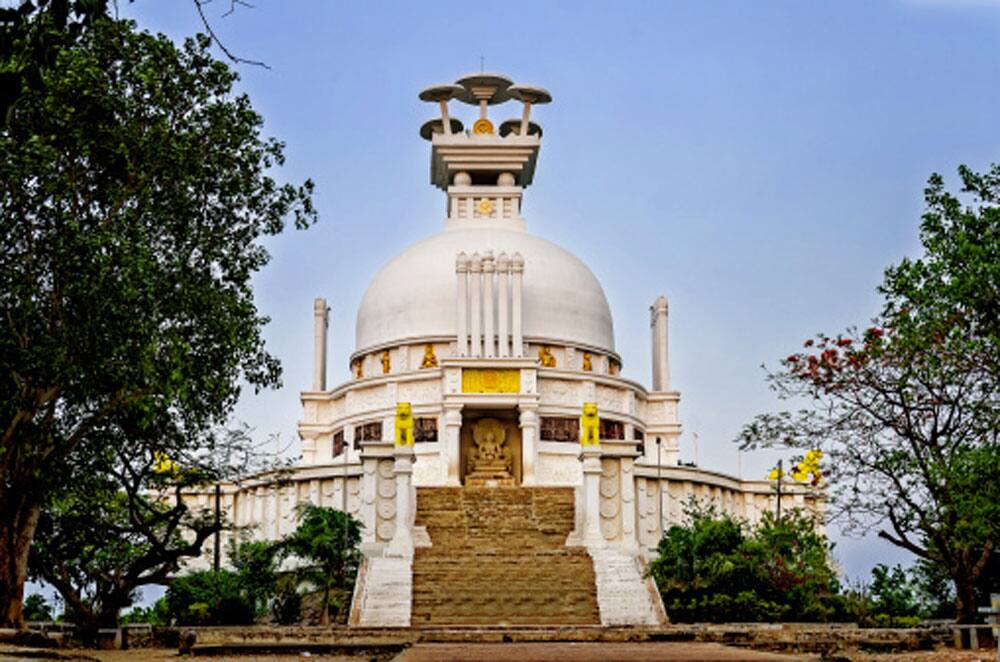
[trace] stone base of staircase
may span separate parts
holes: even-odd
[[[591,547],[588,552],[593,559],[601,624],[607,626],[657,626],[666,625],[668,621],[660,596],[651,577],[645,577],[638,556],[628,550],[610,547]]]
[[[412,579],[412,559],[407,556],[373,556],[365,559],[360,570],[351,611],[350,622],[352,626],[367,627],[409,627],[411,623]]]

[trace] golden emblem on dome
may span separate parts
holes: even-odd
[[[477,135],[492,135],[494,132],[494,127],[491,121],[485,118],[481,118],[473,124],[473,133]]]
[[[476,204],[476,209],[481,216],[488,216],[492,214],[495,208],[493,201],[487,198],[483,198]]]
[[[388,374],[391,369],[391,363],[390,354],[389,350],[384,350],[381,357],[382,370],[383,374]]]
[[[588,352],[584,352],[582,358],[582,367],[583,371],[592,371],[592,355]]]

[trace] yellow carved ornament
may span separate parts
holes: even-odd
[[[591,402],[589,403],[584,403],[580,420],[580,441],[582,446],[595,445],[599,445],[600,441],[600,422],[598,412],[598,407],[596,403]]]
[[[490,216],[493,212],[495,208],[493,201],[488,198],[483,198],[476,204],[476,209],[481,216]]]
[[[556,366],[556,358],[552,355],[551,350],[548,346],[542,346],[538,352],[538,357],[542,367],[552,368]]]
[[[490,135],[494,133],[494,127],[491,121],[485,118],[481,118],[473,124],[473,133],[477,135]]]
[[[407,402],[398,402],[396,407],[395,424],[395,446],[412,446],[414,442],[413,430],[414,424],[412,413],[411,403]]]
[[[363,378],[363,359],[358,359],[353,363],[353,367],[354,377],[357,379]]]
[[[382,370],[383,374],[389,374],[391,367],[390,353],[388,349],[382,352],[381,358]]]
[[[592,371],[593,368],[592,363],[592,358],[590,352],[584,352],[582,360],[582,367],[583,371]]]
[[[422,369],[438,367],[438,361],[435,353],[433,344],[426,344],[424,348],[424,353],[420,368]]]
[[[520,371],[516,369],[487,369],[465,368],[462,372],[462,393],[520,393]]]

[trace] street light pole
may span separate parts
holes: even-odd
[[[778,467],[777,474],[777,494],[776,515],[776,519],[780,522],[781,516],[781,488],[783,473],[783,460],[779,459],[777,467]]]
[[[216,530],[214,538],[214,552],[213,567],[216,572],[220,572],[221,558],[221,486],[217,479],[215,486],[214,504],[215,512],[215,524]]]

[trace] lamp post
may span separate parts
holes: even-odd
[[[776,515],[776,519],[780,522],[781,516],[781,488],[783,473],[783,460],[779,458],[777,466],[777,484],[776,488],[777,494]]]

